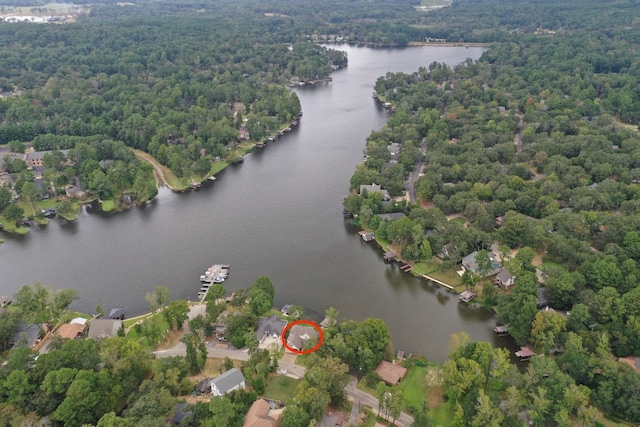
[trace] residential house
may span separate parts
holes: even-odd
[[[383,200],[390,200],[390,196],[387,190],[382,189],[380,185],[378,184],[373,183],[370,185],[360,185],[359,194],[362,194],[365,190],[369,193],[378,193],[382,194],[383,198]]]
[[[547,290],[546,287],[539,287],[537,290],[538,298],[537,307],[538,309],[542,309],[546,307],[549,307],[550,303]]]
[[[397,161],[401,146],[399,143],[392,143],[387,146],[388,150],[391,155],[391,163],[396,163]]]
[[[261,341],[265,338],[269,336],[276,337],[280,337],[283,331],[287,324],[287,321],[280,319],[277,315],[273,315],[267,318],[259,318],[258,321],[256,333],[257,338]]]
[[[265,399],[260,398],[253,403],[246,415],[243,427],[278,427],[278,422],[273,418],[268,416],[271,406]]]
[[[10,341],[9,344],[10,347],[16,345],[26,345],[29,347],[33,347],[37,344],[40,333],[40,326],[36,324],[27,326],[27,324],[21,321],[20,321],[17,326],[13,336]]]
[[[405,214],[401,212],[397,212],[395,213],[379,214],[380,219],[387,221],[397,220],[405,216]]]
[[[244,376],[240,370],[236,368],[232,368],[211,381],[211,391],[214,396],[222,396],[236,389],[245,389],[246,385]]]
[[[311,340],[317,340],[319,336],[318,330],[312,326],[307,326],[300,324],[296,324],[291,327],[287,341],[288,346],[296,350],[300,350],[303,348],[304,344]]]
[[[464,268],[471,271],[476,274],[480,275],[481,277],[485,277],[497,274],[501,267],[497,260],[495,258],[493,252],[489,252],[489,258],[491,262],[491,270],[487,272],[481,273],[476,258],[478,251],[473,252],[462,259],[462,264]]]
[[[328,328],[336,325],[337,321],[336,319],[330,319],[329,317],[325,317],[320,323],[319,325],[322,329],[326,329]]]
[[[502,268],[494,280],[495,284],[504,288],[507,289],[514,285],[515,278],[506,268]]]
[[[112,337],[117,336],[118,332],[123,328],[123,324],[122,320],[118,319],[93,319],[90,325],[88,335],[90,338],[97,339]]]
[[[84,334],[86,330],[86,324],[78,323],[66,323],[60,326],[56,332],[57,335],[64,339],[73,339],[80,338],[84,337]]]
[[[51,151],[34,151],[27,153],[24,157],[24,159],[27,164],[28,168],[40,168],[44,167],[43,160],[44,156],[53,152]],[[70,150],[58,150],[66,157],[69,151]]]
[[[394,386],[398,385],[407,373],[407,369],[401,366],[388,361],[382,360],[378,365],[375,370],[382,380],[389,385]]]
[[[453,243],[448,243],[443,246],[441,250],[436,256],[441,259],[450,258],[454,258],[458,257],[458,251],[457,246]]]

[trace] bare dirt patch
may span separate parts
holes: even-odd
[[[171,348],[175,346],[180,340],[184,335],[184,330],[172,330],[167,333],[160,343],[156,346],[156,350],[163,350]]]
[[[428,404],[429,408],[434,408],[441,404],[444,401],[442,385],[443,381],[443,375],[441,367],[430,367],[427,371],[425,375],[425,381],[427,385],[428,389]]]
[[[207,358],[204,369],[198,374],[188,378],[194,383],[196,383],[204,379],[209,377],[213,378],[219,376],[223,372],[224,358]],[[239,368],[242,366],[242,361],[233,361],[234,367]]]

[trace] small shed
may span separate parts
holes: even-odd
[[[195,386],[195,388],[198,393],[203,394],[210,393],[211,391],[211,384],[212,378],[208,377],[198,382]]]

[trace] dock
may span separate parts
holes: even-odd
[[[458,297],[461,302],[467,303],[471,301],[476,297],[475,293],[469,290],[466,290],[461,293],[460,293]]]
[[[204,274],[200,276],[200,281],[206,283],[222,283],[228,277],[229,271],[229,265],[221,264],[210,266]]]
[[[508,325],[500,325],[502,326],[498,326],[494,327],[494,332],[499,336],[503,336],[508,335]]]
[[[413,264],[412,266],[410,263],[406,263],[400,267],[401,270],[405,272],[411,272],[413,268]]]

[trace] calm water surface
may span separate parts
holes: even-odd
[[[466,330],[473,339],[505,344],[492,333],[493,315],[458,303],[456,296],[437,286],[400,271],[396,265],[384,263],[376,246],[362,242],[353,226],[341,217],[342,199],[347,195],[350,178],[361,159],[367,135],[383,126],[389,116],[371,97],[376,78],[388,72],[412,72],[437,60],[453,65],[482,54],[481,48],[420,47],[399,49],[378,49],[344,46],[337,47],[348,52],[350,66],[333,74],[333,82],[296,89],[305,113],[298,128],[282,139],[247,156],[245,163],[223,171],[216,180],[195,192],[176,194],[163,188],[149,205],[107,217],[85,207],[76,223],[55,220],[46,227],[35,227],[24,237],[3,236],[6,242],[0,246],[0,294],[14,294],[22,285],[40,282],[56,289],[72,287],[78,289],[82,297],[74,307],[91,313],[99,302],[105,310],[123,306],[129,316],[147,311],[144,295],[162,284],[170,289],[174,298],[195,298],[200,286],[198,276],[212,263],[229,263],[232,271],[224,286],[230,291],[251,285],[259,275],[267,275],[276,286],[277,304],[302,304],[311,316],[319,319],[326,308],[334,306],[347,318],[382,317],[389,325],[395,347],[440,361],[446,357],[449,334]]]

